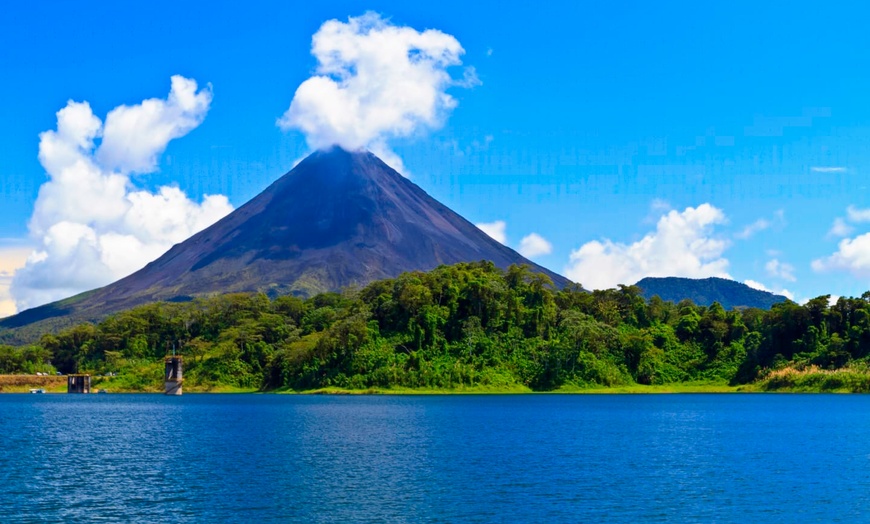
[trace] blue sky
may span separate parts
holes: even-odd
[[[609,268],[628,279],[645,273],[660,274],[673,264],[675,275],[723,274],[775,290],[786,289],[799,300],[823,294],[860,295],[870,286],[870,221],[867,197],[870,127],[870,47],[860,7],[830,4],[731,2],[721,6],[697,2],[659,2],[654,4],[555,2],[327,2],[174,2],[120,3],[87,2],[8,6],[0,22],[0,146],[0,287],[7,286],[23,256],[44,241],[28,229],[40,185],[49,180],[38,158],[40,133],[57,128],[57,114],[69,101],[86,102],[101,120],[115,107],[168,96],[171,75],[181,75],[211,89],[210,108],[196,128],[169,142],[153,173],[130,175],[130,183],[150,192],[171,184],[199,203],[203,194],[222,194],[238,208],[310,151],[302,132],[276,127],[299,86],[315,72],[310,40],[324,22],[375,11],[397,26],[441,30],[463,46],[462,65],[447,69],[457,79],[472,65],[480,84],[446,90],[458,102],[441,125],[389,143],[414,182],[474,223],[505,222],[506,243],[516,248],[532,232],[549,241],[552,252],[534,256],[537,262],[595,288]],[[678,263],[700,256],[700,267]]]

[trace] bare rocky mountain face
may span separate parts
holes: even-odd
[[[335,148],[313,153],[259,195],[217,223],[177,245],[139,271],[108,286],[58,302],[34,308],[0,321],[0,328],[18,328],[53,319],[54,328],[85,320],[97,320],[114,312],[154,301],[185,301],[197,296],[235,292],[259,292],[308,296],[325,291],[337,291],[351,285],[362,286],[375,280],[394,277],[405,271],[430,270],[442,264],[487,260],[504,269],[512,264],[528,264],[532,270],[547,274],[560,289],[571,281],[537,265],[492,238],[432,197],[372,154]]]

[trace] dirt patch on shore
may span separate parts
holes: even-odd
[[[0,392],[15,392],[26,391],[32,388],[54,389],[65,388],[67,381],[67,376],[61,376],[10,375],[0,375]]]

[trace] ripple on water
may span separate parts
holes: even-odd
[[[5,522],[114,521],[235,522],[573,522],[582,521],[639,522],[757,521],[766,520],[852,522],[862,517],[870,491],[870,396],[774,395],[323,397],[255,395],[189,395],[175,398],[152,395],[1,395],[0,400],[0,514]]]

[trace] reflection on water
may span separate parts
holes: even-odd
[[[260,395],[189,395],[174,398],[155,395],[1,395],[0,400],[0,513],[4,521],[259,522],[484,522],[613,521],[630,522],[808,520],[853,522],[861,519],[870,497],[870,396],[794,395],[315,397]]]

